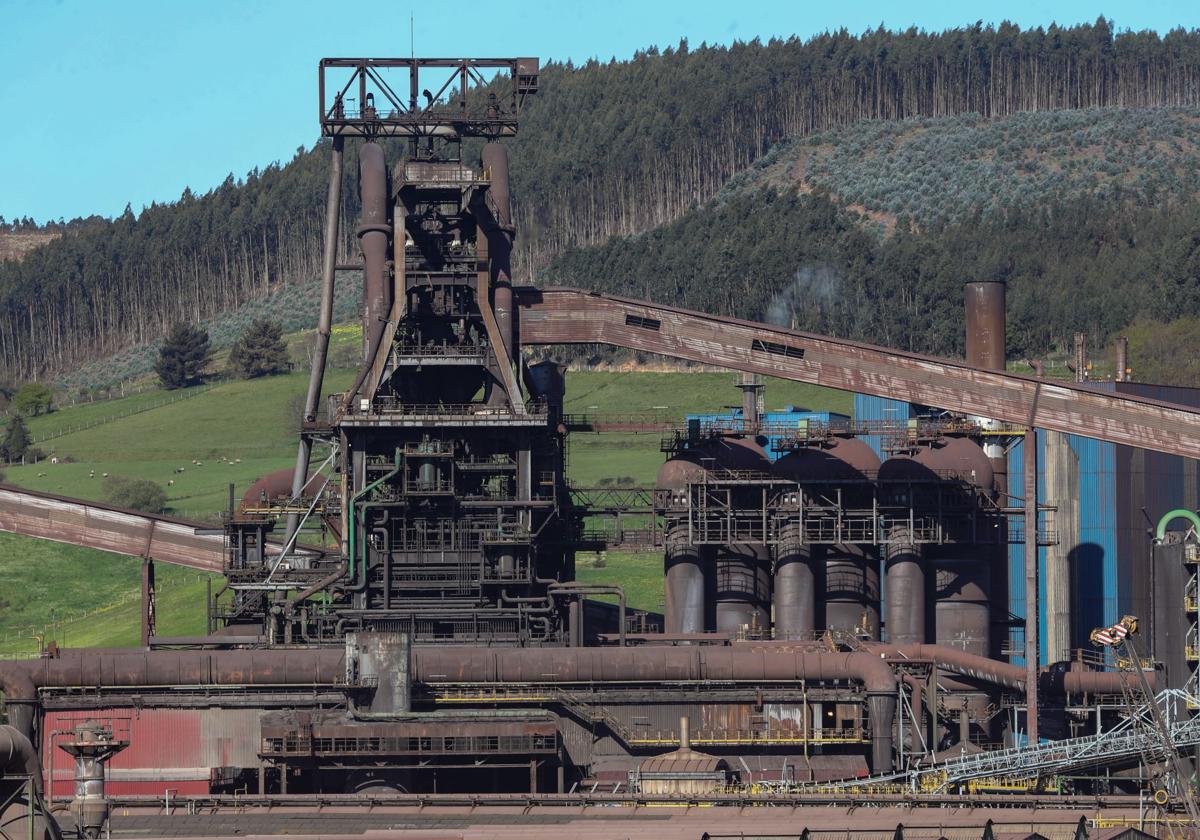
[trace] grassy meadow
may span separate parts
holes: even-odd
[[[299,371],[266,379],[220,382],[192,393],[152,391],[128,397],[64,408],[28,421],[33,438],[55,435],[39,445],[61,461],[6,468],[7,483],[88,499],[101,500],[104,474],[150,479],[166,486],[170,511],[186,518],[215,520],[228,504],[230,483],[239,496],[257,477],[294,463],[297,422],[308,373]],[[125,646],[138,642],[138,559],[0,533],[0,593],[0,637],[0,656],[36,654],[41,636],[69,646]],[[567,374],[566,410],[570,413],[651,413],[676,419],[689,412],[712,411],[740,403],[735,374],[722,372],[654,372],[578,371]],[[574,434],[570,441],[568,475],[577,487],[612,483],[651,485],[662,459],[659,433],[610,435]],[[656,553],[581,554],[577,567],[581,580],[624,584],[631,606],[659,610],[662,600],[661,559]],[[206,576],[193,571],[159,564],[159,632],[167,636],[204,632]],[[768,381],[765,400],[771,409],[788,405],[850,413],[851,395],[791,382]],[[335,392],[352,384],[353,371],[337,367],[326,374],[327,391]],[[336,343],[352,345],[357,334],[341,327]]]

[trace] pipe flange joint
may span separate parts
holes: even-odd
[[[370,232],[381,232],[387,234],[392,233],[392,226],[385,224],[361,224],[356,231],[356,236],[361,237]]]

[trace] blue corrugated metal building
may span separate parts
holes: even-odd
[[[1052,661],[1069,654],[1070,649],[1088,647],[1090,629],[1117,621],[1123,614],[1151,615],[1150,529],[1166,511],[1182,507],[1196,509],[1200,501],[1200,478],[1197,461],[1105,443],[1073,435],[1038,432],[1038,501],[1059,506],[1053,520],[1060,544],[1039,550],[1039,593],[1042,661]],[[1200,389],[1110,382],[1093,384],[1105,390],[1200,406]],[[908,404],[875,397],[855,396],[856,420],[904,420],[916,413]],[[1024,547],[1016,544],[1009,551],[1008,600],[1010,612],[1018,623],[1024,618]],[[1009,453],[1009,486],[1012,496],[1023,496],[1022,443],[1018,443]],[[1051,568],[1059,575],[1048,591],[1047,576]],[[1013,649],[1023,648],[1019,628],[1015,631]]]
[[[838,413],[805,411],[789,406],[782,410],[766,411],[761,415],[760,422],[766,426],[780,428],[794,428],[803,422],[827,424],[849,421],[849,417]],[[728,424],[742,420],[742,409],[736,408],[728,412],[687,415],[687,422],[701,424],[699,426]],[[781,435],[767,435],[766,450],[771,461],[777,460],[783,453],[775,451],[774,447]]]

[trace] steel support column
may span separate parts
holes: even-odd
[[[322,286],[317,338],[305,402],[303,421],[312,421],[316,419],[322,389],[332,325],[334,289],[336,272],[344,141],[341,136],[332,139],[330,178],[328,187],[325,224]],[[308,479],[308,470],[311,453],[311,439],[301,435],[292,485],[292,497],[300,496]],[[299,514],[288,514],[285,546],[291,540],[300,524]]]
[[[1027,734],[1030,746],[1038,744],[1038,660],[1039,656],[1038,603],[1038,562],[1037,449],[1036,429],[1029,427],[1026,431],[1023,444],[1024,499],[1025,643],[1026,675]]]

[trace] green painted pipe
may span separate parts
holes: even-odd
[[[354,579],[357,556],[355,543],[358,525],[358,521],[355,506],[361,498],[384,482],[392,478],[401,471],[401,449],[397,446],[395,454],[395,465],[394,469],[370,484],[351,498],[350,507],[350,521],[351,527],[349,537],[349,565],[348,572],[350,580]]]
[[[1176,509],[1168,512],[1159,520],[1156,532],[1156,540],[1161,542],[1164,538],[1168,524],[1175,519],[1180,518],[1188,520],[1196,530],[1198,535],[1200,535],[1200,516],[1195,512],[1188,509]]]

